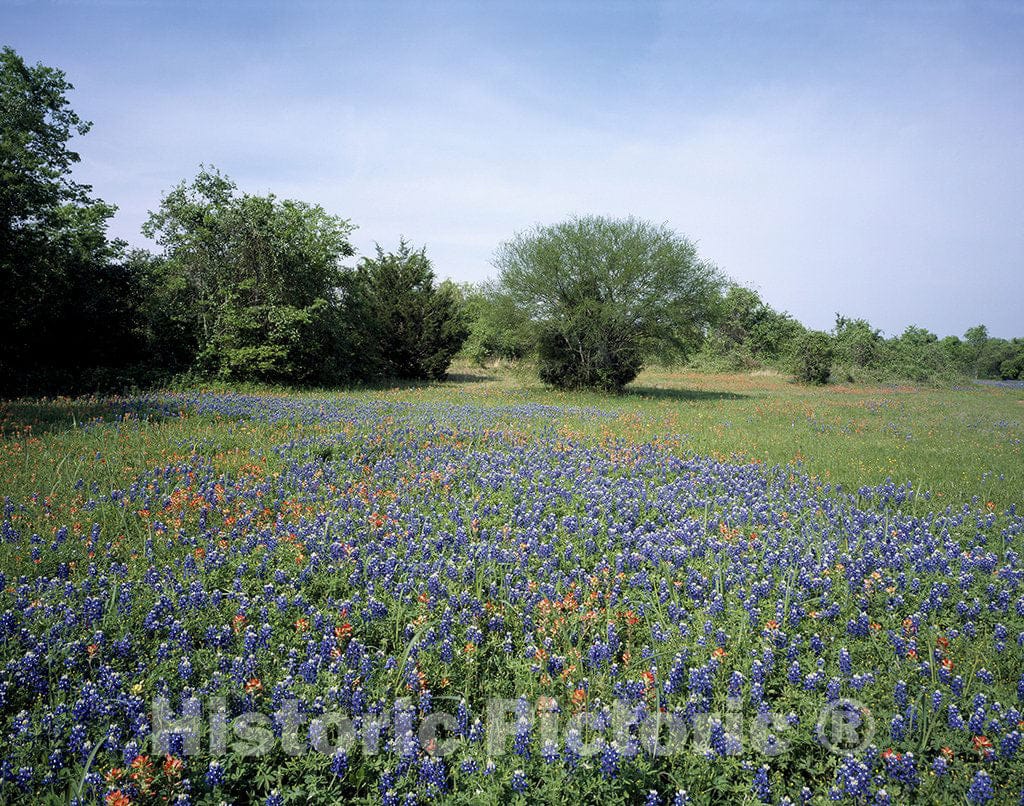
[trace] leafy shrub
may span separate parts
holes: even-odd
[[[336,290],[342,284],[345,272],[340,260],[355,253],[347,238],[354,228],[348,221],[329,214],[319,206],[269,196],[237,195],[235,183],[214,169],[203,169],[190,184],[181,183],[164,196],[157,211],[151,214],[142,231],[163,246],[159,295],[174,313],[175,322],[191,334],[184,341],[196,344],[192,367],[205,376],[231,381],[312,382],[337,380],[323,375],[323,367],[331,365],[322,351],[310,348],[310,336],[321,332],[338,302]]]
[[[829,378],[834,354],[834,349],[830,337],[825,332],[811,330],[804,333],[797,341],[795,348],[795,359],[794,374],[798,380],[805,383],[820,384],[826,384]]]
[[[535,353],[537,345],[537,335],[528,320],[502,290],[492,283],[462,286],[462,296],[469,320],[469,334],[462,351],[463,356],[481,367],[491,361],[517,362]]]
[[[635,339],[625,338],[615,339],[615,329],[608,327],[594,326],[593,322],[579,320],[565,328],[547,327],[541,331],[538,341],[538,370],[540,379],[545,383],[564,389],[582,389],[589,388],[611,391],[619,390],[636,377],[642,367],[643,359]]]

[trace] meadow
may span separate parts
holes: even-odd
[[[28,400],[0,403],[0,731],[0,801],[35,803],[505,803],[1018,803],[1024,799],[1024,559],[1023,390],[969,385],[952,389],[796,385],[777,375],[703,375],[672,369],[647,369],[622,396],[553,392],[520,371],[456,366],[447,382],[334,392],[255,388],[182,389],[131,398]]]

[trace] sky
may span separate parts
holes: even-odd
[[[914,324],[945,337],[984,322],[993,336],[1024,336],[1024,2],[550,2],[382,3],[300,2],[0,2],[0,39],[29,61],[61,68],[75,87],[69,102],[94,128],[72,142],[82,158],[74,175],[119,208],[110,234],[151,249],[139,228],[169,189],[213,164],[243,190],[316,203],[358,225],[352,240],[360,254],[396,247],[400,235],[426,248],[439,277],[476,282],[497,274],[490,262],[498,245],[516,233],[577,215],[633,216],[666,225],[697,243],[700,255],[809,327],[831,330],[837,313],[866,319],[891,336]]]

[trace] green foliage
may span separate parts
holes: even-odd
[[[881,349],[882,338],[879,330],[872,328],[866,320],[847,318],[837,313],[834,331],[835,354],[838,362],[855,367],[867,367],[876,361]]]
[[[866,320],[836,314],[836,322],[831,334],[832,357],[829,372],[823,372],[820,355],[815,360],[814,375],[844,382],[946,384],[961,382],[965,377],[1015,379],[1024,371],[1024,340],[991,338],[983,324],[969,329],[962,340],[953,335],[942,338],[923,328],[912,325],[897,337],[886,338]],[[756,291],[732,284],[717,303],[715,318],[699,351],[690,359],[690,366],[703,371],[744,371],[765,367],[785,367],[793,370],[800,379],[807,380],[808,372],[803,326],[786,314],[780,314],[761,301]],[[819,342],[812,338],[805,343]]]
[[[878,366],[889,379],[920,383],[935,382],[950,378],[960,373],[962,367],[949,365],[944,362],[944,355],[956,350],[952,345],[941,346],[937,335],[924,328],[911,325],[898,337],[887,341]]]
[[[1019,375],[1019,365],[1014,362],[1024,354],[1024,343],[989,337],[985,327],[981,325],[969,329],[962,340],[953,335],[942,338],[924,328],[911,326],[897,337],[885,339],[863,319],[850,319],[837,315],[836,326],[833,332],[836,350],[832,376],[846,381],[863,382],[946,384],[955,383],[967,377],[1012,379]]]
[[[804,326],[787,313],[775,311],[766,305],[767,310],[761,320],[755,323],[751,329],[749,341],[753,355],[761,362],[774,365],[783,360],[791,353],[798,339],[805,330]]]
[[[1000,364],[999,369],[1000,377],[1005,380],[1020,379],[1024,379],[1024,339],[1019,338],[1015,338],[1009,344],[1013,351]]]
[[[365,322],[363,351],[370,376],[393,377],[408,379],[439,379],[444,377],[453,357],[461,348],[468,334],[467,317],[458,288],[448,281],[435,287],[433,267],[423,248],[415,250],[402,238],[396,252],[385,253],[378,244],[376,258],[365,258],[360,262],[354,284],[348,297],[348,309]]]
[[[547,324],[542,327],[538,340],[538,367],[540,380],[560,389],[598,389],[606,391],[617,391],[635,378],[642,368],[643,360],[639,340],[631,337],[623,322],[618,321],[596,306],[583,306],[568,320],[559,325]]]
[[[964,358],[969,373],[975,378],[979,377],[981,366],[981,359],[989,339],[987,328],[983,325],[977,325],[967,330],[964,335]]]
[[[39,64],[31,67],[11,48],[5,46],[0,53],[0,132],[0,229],[4,249],[28,245],[46,234],[46,227],[64,204],[88,205],[90,188],[70,179],[71,167],[80,160],[79,155],[68,148],[68,142],[74,134],[85,135],[91,126],[69,107],[66,95],[73,88],[62,71]]]
[[[174,378],[327,385],[388,377],[441,378],[457,349],[477,364],[537,357],[540,378],[555,387],[621,390],[651,358],[665,363],[690,356],[692,367],[731,371],[794,366],[804,380],[948,384],[969,378],[1024,378],[1024,340],[992,338],[983,324],[970,328],[961,339],[913,326],[888,339],[865,320],[837,315],[829,351],[794,318],[774,310],[754,291],[732,282],[724,290],[718,270],[699,258],[692,243],[666,228],[629,218],[580,217],[520,234],[497,249],[498,282],[463,288],[436,283],[428,258],[402,241],[396,254],[379,252],[352,271],[340,263],[355,254],[348,240],[354,226],[313,204],[239,193],[231,180],[211,168],[169,192],[143,228],[163,249],[156,257],[107,238],[107,225],[116,207],[91,197],[91,188],[71,178],[79,156],[68,143],[91,128],[70,108],[67,95],[73,88],[59,69],[28,64],[11,48],[0,50],[0,291],[6,307],[0,322],[0,395],[86,391],[159,383]]]
[[[732,283],[728,287],[721,303],[719,316],[715,326],[715,331],[724,342],[731,347],[749,344],[751,333],[766,315],[769,309],[754,290]]]
[[[796,340],[805,328],[788,314],[778,312],[762,301],[756,291],[731,282],[717,304],[714,319],[701,349],[691,360],[691,365],[710,370],[726,371],[749,370],[764,366],[777,366],[789,360]]]
[[[129,251],[123,263],[135,277],[141,290],[138,308],[138,315],[145,352],[143,378],[150,383],[159,383],[184,374],[192,368],[198,349],[198,334],[193,325],[193,313],[189,307],[182,277],[173,274],[167,260],[141,249]]]
[[[194,345],[193,368],[201,375],[225,380],[313,383],[338,381],[339,367],[328,350],[338,346],[322,336],[337,319],[337,292],[344,274],[339,261],[355,253],[347,240],[354,227],[347,221],[327,213],[319,206],[269,196],[237,195],[235,184],[215,170],[203,169],[190,185],[182,183],[164,197],[157,212],[151,214],[142,231],[163,247],[159,292],[170,312],[153,311],[159,317],[169,317],[174,323],[176,356]]]
[[[828,381],[834,354],[832,341],[828,334],[820,331],[808,330],[797,341],[795,346],[794,365],[794,373],[797,379],[802,382],[816,384],[824,384]]]
[[[477,285],[467,285],[462,287],[461,291],[469,322],[469,334],[462,351],[464,356],[480,366],[492,361],[512,362],[521,360],[533,354],[536,349],[537,335],[530,322],[509,298],[507,293],[492,281]]]
[[[704,371],[735,371],[783,365],[790,369],[802,380],[829,378],[836,381],[866,383],[887,383],[950,384],[962,381],[966,377],[1017,379],[1024,368],[1024,339],[1007,340],[989,337],[986,328],[980,325],[968,330],[963,341],[954,335],[941,338],[924,328],[912,325],[897,337],[886,338],[866,320],[836,314],[836,322],[831,334],[831,365],[827,373],[822,365],[826,353],[816,350],[813,359],[806,355],[808,344],[820,344],[820,339],[800,339],[804,327],[785,314],[779,314],[764,304],[751,289],[732,286],[718,303],[718,313],[701,349],[689,364]]]
[[[537,337],[540,376],[547,382],[563,388],[619,389],[635,377],[645,358],[683,356],[700,343],[722,281],[716,267],[698,259],[694,244],[665,227],[637,220],[587,216],[521,233],[499,247],[494,263],[500,273],[499,288],[508,305],[517,311],[512,318],[530,323]]]
[[[978,359],[978,376],[984,378],[1016,379],[1021,377],[1021,368],[1024,363],[1024,339],[1017,338],[1010,341],[998,338],[989,338],[980,352]]]
[[[84,135],[91,127],[70,108],[66,93],[73,89],[61,71],[41,65],[29,66],[9,47],[0,51],[0,296],[4,301],[4,316],[0,318],[0,395],[63,392],[108,386],[139,353],[133,321],[138,295],[133,273],[119,262],[124,244],[108,241],[105,228],[116,208],[90,197],[91,188],[71,179],[71,171],[80,156],[67,145],[74,134]]]

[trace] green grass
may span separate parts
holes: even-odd
[[[621,396],[549,390],[524,371],[486,370],[457,366],[455,382],[357,393],[397,400],[443,400],[488,405],[511,401],[602,408],[620,415],[595,433],[595,425],[567,421],[564,426],[590,436],[612,434],[640,440],[683,436],[686,448],[703,455],[782,465],[801,463],[806,472],[850,490],[890,479],[933,492],[939,503],[961,503],[976,496],[999,506],[1024,500],[1024,390],[976,386],[946,389],[906,386],[892,387],[849,385],[818,387],[799,385],[780,375],[706,374],[659,368],[646,370]]]
[[[532,416],[518,411],[459,429],[460,410],[447,411],[443,424],[404,437],[387,407],[362,423],[348,408],[330,423],[275,422],[182,412],[163,417],[155,403],[114,397],[0,402],[0,498],[10,498],[0,570],[8,579],[2,611],[26,610],[30,629],[47,633],[99,586],[107,605],[100,627],[113,641],[126,631],[140,636],[135,658],[96,656],[122,669],[124,689],[151,694],[157,681],[177,680],[177,657],[161,662],[157,650],[166,636],[143,630],[143,619],[159,592],[141,581],[155,567],[260,601],[272,581],[292,605],[267,609],[278,640],[302,651],[308,626],[295,620],[308,602],[317,617],[350,618],[378,669],[365,683],[371,695],[391,698],[404,692],[405,678],[381,670],[390,655],[399,669],[437,616],[415,575],[380,620],[337,614],[337,603],[363,590],[344,573],[304,574],[305,546],[324,537],[313,518],[328,512],[371,542],[396,539],[372,524],[399,497],[408,513],[426,512],[442,530],[458,531],[454,513],[481,512],[468,528],[499,535],[519,501],[519,487],[480,491],[466,467],[430,462],[431,450],[467,440],[484,454],[495,438],[513,459],[520,447],[542,437],[553,454],[575,441],[659,442],[670,451],[708,455],[720,460],[789,466],[850,491],[892,480],[933,492],[929,501],[914,496],[905,515],[971,503],[971,515],[952,537],[964,548],[983,542],[1013,567],[1007,539],[1010,506],[1024,501],[1021,419],[1024,391],[998,388],[803,387],[776,375],[707,375],[668,369],[649,369],[621,396],[546,390],[524,369],[483,370],[460,364],[444,383],[394,385],[325,393],[363,400],[489,407],[534,403],[561,407]],[[930,571],[912,580],[892,571],[846,578],[842,564],[827,563],[843,617],[792,628],[795,635],[819,630],[833,662],[838,645],[853,646],[855,667],[879,677],[862,695],[878,713],[880,743],[885,741],[893,684],[902,674],[926,696],[936,679],[917,680],[908,659],[894,656],[883,635],[889,630],[909,632],[906,619],[945,572]],[[606,781],[594,771],[571,779],[561,772],[536,776],[531,796],[547,802],[633,802],[641,780],[667,791],[684,786],[717,799],[751,803],[748,773],[736,758],[713,762],[687,754],[660,768],[639,766],[621,781]],[[954,546],[952,572],[963,598],[978,601],[977,640],[950,632],[957,670],[968,678],[961,704],[970,701],[978,668],[987,667],[1001,702],[1012,702],[1020,670],[1019,616],[982,613],[980,603],[1010,577],[982,573]],[[521,643],[510,653],[496,632],[472,652],[458,650],[450,664],[424,649],[418,662],[443,699],[453,691],[477,706],[487,696],[569,694],[576,682],[539,679]],[[690,559],[690,568],[726,598],[726,571],[735,556],[782,556],[795,526],[768,526],[757,544],[740,541],[711,502],[687,510],[713,549]],[[285,788],[296,803],[311,792],[323,803],[337,800],[322,758],[292,760],[274,757],[231,769],[231,785],[253,792]],[[497,581],[522,588],[543,576],[541,555],[523,555],[512,575],[507,563],[468,564],[461,583],[475,600],[497,608],[517,642],[527,633],[521,599],[507,599]],[[651,588],[625,581],[627,600],[644,614],[623,664],[635,678],[654,623],[670,623],[657,582],[672,582],[671,597],[682,597],[683,576],[667,564],[650,568]],[[582,604],[548,611],[551,649],[581,665],[585,644],[572,636],[602,618],[629,615]],[[727,633],[729,668],[745,670],[764,642],[735,597],[714,622]],[[806,743],[776,766],[773,776],[813,782],[823,804],[838,761]],[[977,763],[964,736],[955,733],[957,765],[949,798],[947,780],[927,776],[914,802],[959,802]],[[760,615],[786,623],[798,571],[774,561],[761,569],[780,594]],[[478,781],[458,777],[449,802],[507,802],[507,768],[483,796]],[[226,629],[240,606],[231,596],[224,604],[186,615],[190,630]],[[591,502],[578,496],[553,497],[535,520],[545,530],[566,515],[582,516]],[[773,705],[812,725],[819,701],[793,684]],[[359,760],[343,791],[369,793],[387,758]],[[863,639],[851,638],[842,624],[860,610],[870,611],[878,629]],[[612,553],[615,539],[607,526],[584,556],[562,562],[583,564]],[[934,755],[939,746],[926,708],[913,747]],[[614,443],[603,455],[616,457],[612,475],[637,474],[629,449]],[[205,647],[187,650],[201,680],[215,668],[217,653]],[[932,643],[932,632],[960,623],[949,604],[939,620],[921,626],[921,649]],[[268,688],[282,675],[281,644],[259,662]],[[1021,791],[1020,768],[1008,762],[997,768],[1002,793]],[[609,700],[614,686],[608,670],[590,669],[588,689]],[[325,391],[245,387],[244,394],[322,398]],[[993,618],[1007,620],[1011,644],[1007,651],[990,649]],[[201,498],[192,484],[192,471],[206,479],[205,491],[234,485],[240,496]],[[191,469],[162,492],[153,468],[167,465]],[[135,585],[136,602],[121,612],[115,601],[122,574]],[[84,652],[93,628],[77,644],[57,640],[48,650],[53,657]],[[366,457],[400,456],[413,440],[412,464],[391,469]],[[326,465],[339,470],[342,491],[318,486]],[[674,635],[665,651],[664,674],[676,649],[698,645]],[[816,566],[825,548],[821,538],[806,545],[809,566]],[[813,533],[820,511],[804,511],[800,534]],[[91,656],[73,668],[76,681],[85,680],[94,670]],[[65,772],[73,788],[85,778],[81,763]],[[127,499],[106,494],[134,486],[147,494]],[[37,716],[54,704],[22,701]],[[13,657],[23,651],[12,642],[1,647]],[[64,583],[29,586],[25,580],[59,580]],[[549,481],[531,477],[533,495]],[[66,542],[48,545],[65,525]],[[845,551],[860,552],[844,533]],[[312,445],[282,446],[320,436]],[[597,596],[597,572],[587,584]],[[93,567],[123,570],[96,575]],[[594,407],[614,416],[594,417]]]
[[[617,435],[635,440],[682,439],[683,449],[718,458],[783,465],[797,464],[826,484],[841,484],[847,491],[893,479],[933,493],[935,505],[960,504],[978,498],[999,508],[1024,500],[1024,390],[975,386],[952,389],[856,386],[807,387],[776,375],[725,374],[711,375],[659,368],[647,370],[620,396],[581,392],[561,392],[545,388],[524,369],[484,369],[458,364],[446,382],[353,389],[336,394],[408,402],[446,402],[487,406],[522,403],[602,408],[619,415],[596,426],[591,418],[564,416],[557,423],[567,434],[597,439]],[[194,450],[212,456],[228,470],[246,463],[250,454],[299,432],[316,432],[317,427],[226,423],[195,416],[152,422],[131,418],[116,429],[76,428],[83,423],[120,420],[120,400],[88,399],[26,400],[0,403],[0,478],[6,494],[58,484],[61,478],[111,481],[134,474],[153,461]],[[260,394],[323,395],[323,390],[291,391],[269,387],[245,387],[242,391]]]

